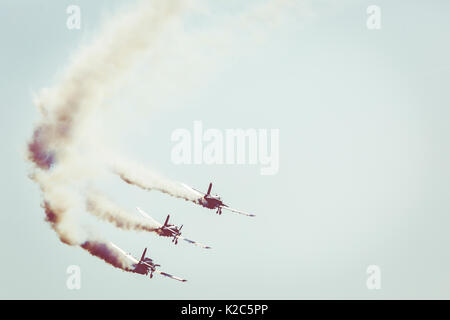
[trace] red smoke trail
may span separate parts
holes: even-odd
[[[40,126],[35,129],[32,140],[28,143],[28,158],[40,168],[47,170],[54,164],[55,158],[55,153],[48,150],[48,144],[46,132],[47,131],[45,126]]]

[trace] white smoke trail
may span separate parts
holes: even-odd
[[[188,201],[196,202],[200,196],[196,193],[186,188],[179,183],[171,180],[159,174],[154,172],[143,166],[129,160],[117,159],[117,157],[115,162],[111,164],[111,170],[119,176],[124,181],[147,191],[156,190],[170,195],[175,197],[184,199]]]
[[[115,84],[130,66],[138,53],[148,48],[158,35],[159,31],[170,18],[182,12],[181,0],[152,2],[146,1],[129,11],[115,17],[104,29],[91,45],[83,48],[77,53],[65,71],[63,78],[54,88],[42,90],[35,102],[42,112],[42,120],[37,124],[31,141],[28,145],[28,159],[36,166],[30,176],[39,185],[43,195],[43,207],[48,221],[63,243],[77,245],[116,267],[130,271],[130,266],[110,244],[102,240],[93,240],[87,236],[83,228],[76,219],[82,202],[79,188],[88,177],[93,167],[83,162],[83,156],[78,149],[80,131],[84,121],[94,109],[101,107],[105,96],[114,90]],[[91,209],[106,214],[99,206],[91,203]]]
[[[288,17],[298,17],[299,13],[305,15],[308,11],[303,1],[293,0],[269,0],[250,7],[238,14],[224,17],[219,17],[212,14],[208,6],[204,4],[196,8],[211,19],[221,21],[209,30],[201,32],[198,31],[188,34],[176,29],[176,37],[170,38],[172,42],[179,41],[175,47],[183,47],[181,54],[185,60],[189,60],[193,55],[198,54],[199,47],[218,47],[213,55],[215,59],[222,60],[233,54],[232,48],[244,46],[241,40],[246,41],[250,38],[264,38],[267,30],[283,22]],[[112,171],[120,177],[123,181],[147,191],[155,190],[180,198],[197,203],[200,197],[198,193],[186,188],[180,183],[172,180],[135,162],[112,155],[107,160]],[[195,53],[189,53],[189,47],[191,43],[195,43]],[[195,72],[201,72],[200,68],[197,63]],[[205,60],[203,64],[210,66]],[[178,91],[180,85],[175,85]],[[174,64],[178,61],[169,61]],[[158,75],[158,82],[161,76]]]
[[[89,46],[82,48],[75,56],[65,72],[62,81],[52,88],[43,90],[35,101],[41,110],[46,110],[43,114],[43,119],[36,129],[33,139],[29,146],[29,157],[39,167],[47,169],[56,161],[64,161],[64,152],[75,143],[84,119],[95,109],[101,107],[104,97],[113,91],[115,84],[131,65],[138,53],[144,51],[156,40],[159,30],[173,16],[181,12],[181,1],[177,0],[169,1],[146,1],[133,10],[117,17],[103,29],[103,33]]]
[[[132,230],[154,232],[160,227],[159,225],[149,219],[133,214],[119,207],[113,202],[102,195],[98,193],[89,193],[87,197],[86,210],[99,218],[114,224],[116,227],[127,230]]]
[[[127,182],[148,190],[157,190],[184,199],[195,202],[199,196],[181,185],[132,162],[126,161],[116,161],[111,166],[111,153],[107,154],[95,139],[95,134],[86,129],[86,124],[95,113],[105,105],[105,99],[117,90],[122,79],[142,54],[154,47],[167,24],[175,19],[180,19],[187,9],[194,9],[198,12],[209,12],[204,4],[192,6],[192,2],[179,0],[167,0],[163,1],[143,1],[109,20],[91,44],[81,47],[72,58],[58,83],[52,87],[41,90],[34,101],[41,112],[42,118],[35,128],[27,152],[28,160],[34,164],[30,177],[39,185],[43,195],[43,206],[47,220],[63,242],[70,245],[77,245],[114,266],[130,272],[130,266],[108,242],[91,236],[78,220],[86,208],[95,215],[112,222],[119,227],[130,229],[142,229],[150,231],[154,227],[137,220],[126,212],[119,209],[112,203],[98,196],[84,197],[86,193],[86,185],[107,167]],[[280,5],[285,0],[268,1],[263,5],[252,8],[237,16],[226,20],[221,27],[202,33],[194,33],[191,38],[185,31],[180,36],[187,40],[193,40],[193,46],[204,42],[203,45],[222,41],[227,42],[231,36],[228,29],[240,32],[243,27],[271,24],[282,10]],[[95,152],[86,152],[91,145]],[[168,42],[172,39],[162,39]]]
[[[84,249],[88,251],[92,255],[98,257],[108,263],[115,267],[130,272],[134,272],[133,263],[128,259],[116,248],[109,242],[104,240],[94,239],[96,240],[87,240],[80,245]]]

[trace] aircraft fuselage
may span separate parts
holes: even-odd
[[[173,225],[169,225],[169,226],[161,228],[160,227],[157,231],[158,235],[159,235],[163,237],[173,237],[179,235],[180,233],[177,227]]]
[[[138,263],[139,264],[134,264],[134,268],[133,272],[140,274],[146,275],[150,272],[156,271],[155,270],[157,265],[154,263],[152,259],[148,258],[144,258],[143,261]]]
[[[222,201],[221,200],[214,197],[207,196],[198,200],[199,204],[203,206],[204,207],[211,209],[215,209],[219,207],[224,205]]]

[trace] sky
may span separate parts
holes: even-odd
[[[173,223],[183,225],[184,236],[212,246],[209,251],[184,243],[174,245],[168,240],[149,233],[120,230],[94,217],[85,217],[107,238],[138,258],[146,246],[149,254],[167,272],[189,279],[185,284],[155,275],[152,279],[116,269],[75,246],[63,245],[44,218],[40,188],[28,177],[32,166],[25,160],[26,146],[40,115],[32,100],[41,89],[55,85],[79,48],[92,43],[102,26],[136,1],[3,1],[0,6],[1,155],[2,178],[0,184],[3,208],[0,218],[1,241],[0,298],[9,299],[448,299],[450,295],[449,211],[450,207],[450,126],[449,63],[449,3],[416,1],[304,1],[294,10],[272,12],[255,20],[245,14],[241,20],[233,18],[264,1],[202,1],[210,12],[193,14],[162,33],[158,48],[139,58],[119,84],[115,94],[107,97],[106,111],[94,118],[95,137],[119,152],[167,176],[205,191],[211,181],[214,189],[230,206],[257,214],[252,218],[230,214],[215,215],[213,211],[153,190],[148,192],[127,184],[113,175],[103,178],[95,184],[130,212],[138,205],[161,222],[169,212]],[[273,175],[260,175],[260,165],[200,164],[174,164],[171,157],[173,131],[182,128],[193,132],[194,121],[201,121],[205,129],[279,129],[279,171]],[[78,5],[81,10],[81,30],[69,30],[66,26],[68,5]],[[68,266],[81,267],[81,289],[72,291],[66,286]],[[381,10],[381,30],[367,29],[368,6],[377,5]],[[369,290],[367,267],[379,266],[381,288]]]

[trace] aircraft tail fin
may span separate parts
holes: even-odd
[[[212,183],[210,183],[209,186],[208,190],[206,195],[210,195],[212,187]]]
[[[164,224],[164,226],[167,226],[170,216],[169,214],[168,214]]]
[[[147,249],[148,248],[145,248],[141,257],[140,262],[142,262],[144,260]]]

